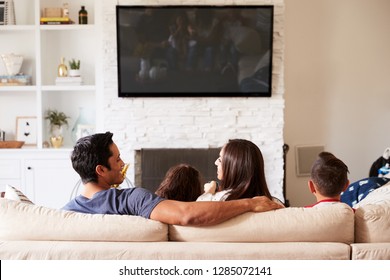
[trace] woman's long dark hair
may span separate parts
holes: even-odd
[[[247,140],[241,139],[232,139],[223,148],[221,190],[230,190],[229,195],[226,200],[231,200],[243,198],[251,198],[255,196],[266,196],[272,200],[266,181],[264,169],[264,162],[262,154],[259,148],[253,143]]]
[[[202,185],[201,176],[198,170],[191,166],[186,164],[180,164],[170,168],[167,172],[164,178],[159,187],[155,193],[159,196],[168,199],[176,200],[181,201],[194,201],[201,195],[202,191]]]

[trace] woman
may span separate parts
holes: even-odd
[[[168,199],[176,200],[181,201],[194,201],[200,196],[202,192],[201,185],[201,176],[198,170],[191,166],[186,164],[179,164],[169,169],[159,187],[155,193],[159,196]]]
[[[221,150],[219,158],[214,162],[217,167],[217,177],[221,184],[216,189],[215,194],[212,187],[210,191],[209,189],[210,185],[206,184],[205,187],[205,193],[200,196],[196,201],[227,200],[231,200],[245,198],[251,198],[257,196],[266,196],[271,199],[273,199],[268,189],[265,177],[263,156],[259,148],[253,143],[247,140],[241,139],[230,140]]]

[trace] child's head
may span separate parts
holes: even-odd
[[[170,168],[167,172],[164,178],[156,192],[156,194],[163,198],[181,201],[194,201],[201,195],[202,191],[202,185],[201,176],[198,170],[191,166],[186,164],[180,164]]]
[[[341,193],[345,190],[349,183],[348,176],[348,168],[346,164],[331,153],[327,152],[321,152],[315,162],[313,163],[311,171],[311,179],[309,182],[309,187],[311,191],[317,198],[321,197],[322,199],[326,197],[329,198],[335,198],[339,197]]]

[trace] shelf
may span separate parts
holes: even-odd
[[[10,92],[8,91],[17,92],[34,91],[36,91],[37,87],[32,85],[33,86],[0,86],[0,92]]]
[[[42,86],[42,90],[45,91],[93,91],[97,88],[95,86],[91,85],[85,85],[67,86],[63,86],[49,85],[47,86]]]
[[[67,1],[57,0],[15,0],[16,25],[0,25],[0,53],[12,53],[23,55],[24,60],[20,71],[31,76],[31,85],[25,86],[0,86],[0,104],[5,105],[1,109],[0,128],[6,132],[6,141],[16,140],[16,130],[15,121],[18,116],[33,116],[37,118],[37,145],[30,148],[47,154],[48,149],[43,148],[43,143],[49,139],[50,135],[48,124],[44,117],[45,112],[49,108],[64,112],[70,117],[71,121],[75,121],[78,116],[80,107],[96,109],[98,92],[102,91],[98,77],[101,73],[101,66],[98,62],[101,58],[101,42],[99,41],[100,21],[95,19],[97,11],[101,11],[102,0],[71,0]],[[89,24],[81,25],[77,23],[67,24],[41,25],[40,20],[45,7],[62,7],[66,1],[69,5],[69,17],[76,21],[80,7],[85,5],[88,12],[88,20]],[[69,59],[80,59],[83,85],[55,85],[58,66],[62,57],[66,58],[65,63],[68,67]],[[72,142],[68,135],[64,135],[64,147],[72,147]],[[98,127],[96,112],[92,124]],[[0,63],[2,74],[6,68]]]
[[[0,26],[0,31],[31,31],[35,30],[35,25],[4,25]]]
[[[92,24],[85,25],[71,24],[64,24],[62,25],[40,25],[40,30],[56,30],[54,31],[63,30],[92,30],[96,27]]]

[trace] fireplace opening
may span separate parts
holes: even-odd
[[[220,148],[208,148],[204,149],[143,149],[135,151],[135,186],[146,188],[153,192],[155,192],[170,167],[179,164],[189,164],[196,168],[200,173],[203,180],[202,184],[209,181],[217,179],[217,168],[214,163],[219,156]]]

